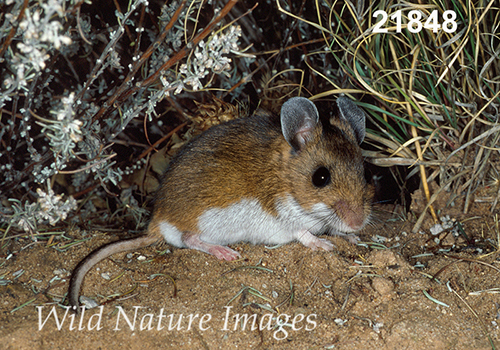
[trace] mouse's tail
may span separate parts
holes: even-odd
[[[132,238],[109,243],[93,251],[78,264],[71,275],[68,292],[69,305],[75,312],[79,313],[79,295],[81,286],[86,273],[96,264],[102,260],[114,254],[144,247],[151,245],[159,241],[158,237],[154,235],[146,235]]]

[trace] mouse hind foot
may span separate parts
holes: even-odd
[[[205,242],[200,239],[199,234],[193,233],[186,233],[186,232],[182,234],[182,240],[187,248],[199,250],[209,254],[213,255],[220,260],[232,261],[242,257],[238,252],[237,252],[226,246],[218,245]]]

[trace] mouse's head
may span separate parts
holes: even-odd
[[[282,132],[287,144],[287,152],[284,156],[285,164],[283,178],[286,178],[286,189],[296,203],[320,222],[320,227],[347,233],[357,231],[363,228],[369,220],[373,192],[370,186],[366,183],[364,175],[363,159],[359,145],[365,137],[365,113],[346,97],[338,97],[337,102],[337,113],[328,126],[321,124],[316,106],[306,98],[296,97],[286,101],[281,110],[281,120]]]

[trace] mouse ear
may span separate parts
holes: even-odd
[[[314,130],[318,124],[319,116],[316,106],[309,100],[303,97],[294,97],[284,103],[281,109],[281,122],[282,132],[285,139],[292,147],[297,152],[304,148],[304,147],[311,138]]]
[[[355,134],[358,143],[362,143],[364,139],[365,135],[365,115],[363,110],[356,105],[347,97],[342,96],[337,98],[336,102],[340,113],[340,117],[349,122]]]

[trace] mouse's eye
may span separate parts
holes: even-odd
[[[322,166],[315,170],[315,171],[312,176],[312,182],[315,187],[321,188],[327,186],[331,181],[331,176],[329,170],[325,167]]]

